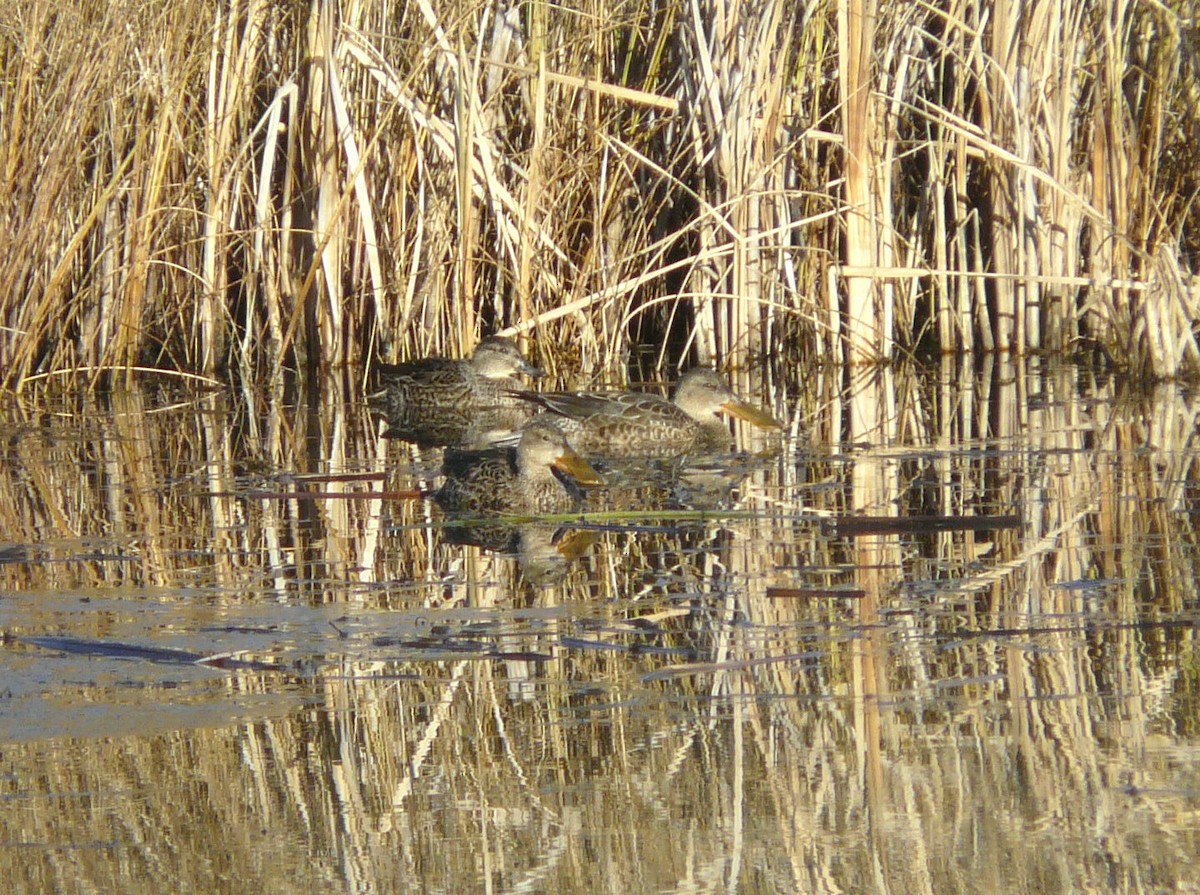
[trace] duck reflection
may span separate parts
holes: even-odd
[[[759,458],[743,454],[730,454],[703,458],[677,458],[670,460],[628,461],[608,460],[596,463],[603,470],[606,486],[603,492],[603,503],[597,509],[635,513],[640,510],[664,511],[677,510],[702,511],[719,511],[733,508],[740,500],[739,488],[760,465]]]
[[[555,584],[565,577],[574,563],[593,545],[600,539],[597,531],[536,522],[516,523],[495,522],[489,523],[473,523],[447,516],[447,524],[443,531],[443,542],[450,544],[477,546],[491,553],[513,556],[526,581],[537,587]]]
[[[682,464],[675,468],[671,477],[670,494],[673,505],[681,509],[702,510],[726,510],[736,505],[740,498],[739,489],[756,467],[753,459],[745,456],[735,456],[723,460],[713,459],[695,463]]]

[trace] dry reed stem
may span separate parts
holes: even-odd
[[[876,8],[873,0],[840,0],[837,6],[837,31],[839,59],[839,86],[844,142],[844,176],[845,204],[848,210],[845,221],[845,260],[851,266],[874,267],[880,262],[877,253],[879,232],[875,224],[876,202],[879,192],[872,180],[877,166],[875,151],[878,125],[874,108],[874,80],[871,63],[875,38]],[[846,284],[847,359],[853,366],[889,359],[891,333],[881,331],[875,291],[869,281],[851,278]],[[852,428],[851,437],[858,438],[862,433]]]

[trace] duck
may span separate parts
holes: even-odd
[[[476,451],[447,450],[444,461],[445,482],[433,496],[435,502],[449,513],[482,515],[495,514],[544,515],[571,511],[583,501],[581,488],[604,484],[601,476],[569,443],[554,421],[541,415],[525,425],[515,446],[505,446]]]
[[[586,393],[520,391],[520,397],[540,408],[553,418],[573,448],[588,457],[652,459],[718,453],[730,450],[732,439],[723,417],[735,417],[763,429],[779,428],[780,424],[765,410],[739,399],[715,370],[703,367],[693,369],[682,377],[671,401],[654,394],[628,392]]]
[[[529,405],[512,394],[523,386],[518,374],[539,378],[545,374],[526,359],[513,339],[492,335],[481,341],[469,359],[426,358],[395,365],[382,365],[377,369],[381,388],[370,398],[385,414],[388,426],[382,437],[403,439],[424,447],[452,447],[462,449],[481,449],[513,436],[534,414]]]

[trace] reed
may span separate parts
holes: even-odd
[[[0,213],[12,247],[0,260],[0,362],[8,388],[46,372],[137,374],[139,365],[264,383],[290,370],[360,368],[376,357],[467,351],[485,330],[528,332],[545,362],[568,379],[623,378],[635,347],[657,344],[656,367],[715,359],[745,381],[775,355],[873,362],[907,351],[1066,351],[1087,338],[1138,370],[1162,378],[1198,370],[1195,191],[1198,72],[1186,60],[1188,25],[1178,4],[1035,4],[1032,8],[970,0],[929,7],[851,0],[835,4],[704,1],[658,4],[597,0],[570,9],[538,3],[523,10],[422,1],[399,8],[334,0],[197,2],[178,15],[132,0],[105,5],[12,0],[0,12]]]

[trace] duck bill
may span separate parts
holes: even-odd
[[[568,560],[572,561],[579,558],[587,549],[600,540],[598,532],[590,530],[575,530],[563,533],[561,537],[557,531],[555,535],[554,546],[561,556]]]
[[[546,377],[546,372],[540,368],[533,365],[527,361],[523,361],[517,370],[522,373],[531,378],[536,379],[540,379]]]
[[[603,485],[603,479],[595,469],[580,455],[573,450],[568,448],[567,452],[558,457],[553,464],[554,468],[571,476],[580,486]]]
[[[726,414],[749,423],[759,428],[766,429],[776,429],[781,428],[780,423],[766,411],[753,405],[738,401],[730,401],[720,406],[721,410]]]

